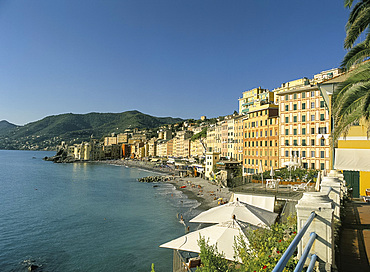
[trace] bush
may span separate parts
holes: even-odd
[[[296,217],[292,218],[288,218],[287,224],[276,223],[268,229],[260,228],[253,230],[249,230],[246,234],[248,242],[242,238],[242,236],[237,237],[234,246],[235,256],[241,260],[241,264],[236,263],[222,259],[222,255],[217,252],[217,247],[208,245],[204,238],[202,238],[198,241],[201,251],[200,255],[202,263],[202,267],[198,268],[197,271],[223,271],[227,272],[236,271],[254,272],[263,271],[272,271],[275,266],[294,238],[296,234]],[[298,261],[295,255],[288,262],[284,271],[293,271]]]

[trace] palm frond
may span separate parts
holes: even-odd
[[[357,66],[354,70],[350,71],[347,79],[337,87],[333,95],[333,104],[332,112],[334,120],[334,135],[336,140],[341,135],[345,135],[354,122],[358,121],[363,118],[366,120],[370,120],[370,60]]]
[[[347,34],[344,42],[344,47],[347,49],[351,48],[362,32],[366,30],[369,27],[370,23],[370,6],[368,3],[367,6],[362,6],[355,10],[355,8],[352,11],[349,19],[346,25],[346,30]],[[355,11],[354,15],[352,12]],[[357,4],[355,7],[359,5]]]
[[[341,64],[341,68],[343,68],[347,70],[349,70],[353,65],[358,64],[370,57],[370,44],[367,40],[353,47],[346,55],[343,60]]]
[[[353,1],[354,0],[344,0],[344,6],[350,8],[351,8]]]

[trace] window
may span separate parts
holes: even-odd
[[[293,129],[293,134],[296,135],[297,135],[297,129]]]
[[[321,146],[325,146],[325,138],[321,138],[320,143]]]
[[[285,105],[285,111],[289,111],[289,105]]]
[[[306,139],[302,139],[302,146],[306,146]]]
[[[319,134],[327,134],[327,130],[326,127],[319,127],[319,131],[318,129]]]
[[[315,169],[315,163],[311,163],[311,169]]]
[[[306,103],[302,103],[302,110],[305,110],[306,108]]]
[[[325,151],[320,151],[320,156],[321,158],[325,158]]]
[[[293,104],[293,110],[297,110],[297,104]]]
[[[272,146],[272,141],[270,141],[270,146]]]
[[[302,128],[302,135],[306,135],[306,128]]]
[[[325,121],[325,119],[324,114],[320,114],[320,121]]]
[[[320,101],[320,108],[324,108],[325,106],[325,102],[324,101]]]
[[[305,159],[306,155],[306,151],[302,151],[302,157],[304,157]]]
[[[311,121],[315,121],[315,115],[311,115]]]
[[[289,140],[285,140],[285,146],[289,146]]]
[[[314,109],[315,107],[315,102],[311,102],[311,109]]]
[[[297,122],[297,116],[294,116],[293,118],[293,122]]]
[[[315,146],[315,139],[311,139],[311,146]]]
[[[297,94],[295,94],[297,93],[293,94],[293,98],[296,99],[297,99]]]
[[[311,134],[315,134],[315,128],[312,127],[311,130]]]
[[[314,97],[315,95],[315,91],[311,91],[311,97]]]
[[[293,145],[295,146],[299,145],[297,143],[297,140],[293,140]]]
[[[289,150],[285,151],[285,157],[289,157],[289,151],[287,151]]]
[[[306,93],[304,91],[302,94],[302,98],[305,98],[306,97]]]
[[[265,141],[265,146],[267,146],[267,141]]]
[[[289,129],[285,129],[285,135],[289,135]]]
[[[315,151],[311,151],[311,157],[314,158],[315,156]]]
[[[267,137],[267,130],[265,130],[265,137]]]
[[[285,95],[285,100],[287,101],[289,99],[289,95]]]
[[[323,170],[324,170],[324,163],[321,163],[320,165],[320,169]]]
[[[302,122],[306,122],[306,115],[302,115]]]
[[[285,123],[289,123],[289,117],[285,117]]]

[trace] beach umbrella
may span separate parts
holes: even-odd
[[[262,163],[262,159],[259,163],[259,167],[258,172],[261,173],[262,184],[263,186],[263,172]]]
[[[284,162],[283,165],[287,166],[289,170],[290,176],[290,181],[291,179],[291,168],[294,167],[298,166],[298,163],[297,163],[293,161],[286,161],[288,162]]]
[[[238,220],[258,227],[268,227],[272,225],[275,221],[277,217],[277,214],[255,206],[248,204],[240,202],[238,200],[223,205],[212,208],[201,213],[192,219],[191,218],[190,222],[195,223],[219,223],[227,221],[235,215]]]
[[[321,176],[321,171],[318,172],[316,183],[315,186],[315,191],[320,191]]]
[[[274,171],[272,165],[271,168],[270,175],[273,180],[274,175]]]
[[[232,219],[232,220],[198,230],[187,234],[164,244],[160,245],[160,247],[165,248],[169,248],[177,250],[193,252],[200,253],[200,249],[198,243],[198,241],[201,237],[208,241],[209,245],[213,245],[217,244],[217,248],[219,253],[223,253],[226,259],[234,261],[239,261],[234,258],[234,241],[236,237],[240,236],[244,238],[248,245],[248,242],[245,234],[250,225],[242,222],[236,219]]]

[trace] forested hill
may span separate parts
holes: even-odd
[[[3,126],[5,131],[0,133],[0,149],[35,149],[36,145],[38,150],[54,146],[60,143],[60,141],[72,142],[79,142],[89,139],[91,135],[97,139],[115,132],[120,133],[129,128],[137,128],[141,129],[150,128],[156,128],[166,124],[173,124],[183,121],[182,119],[169,117],[155,117],[136,111],[129,111],[120,113],[111,113],[65,114],[45,117],[44,119],[21,126],[17,126],[9,127],[10,123],[3,121],[0,122],[0,131]]]
[[[3,135],[5,135],[17,127],[16,125],[12,124],[5,120],[1,120],[3,121],[0,121],[0,136]]]

